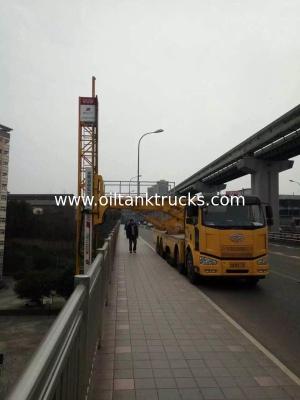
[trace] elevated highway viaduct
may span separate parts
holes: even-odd
[[[175,187],[175,193],[179,194],[203,192],[211,192],[225,188],[225,183],[251,173],[251,184],[252,194],[258,196],[262,201],[272,205],[274,216],[274,223],[273,230],[278,232],[279,226],[279,173],[288,169],[292,168],[294,161],[289,159],[300,154],[300,104],[253,135],[186,179]]]

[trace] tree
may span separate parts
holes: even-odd
[[[58,280],[57,280],[55,288],[57,294],[65,298],[66,299],[70,296],[74,289],[74,268],[72,265],[68,265],[70,266],[65,267],[61,273]]]
[[[50,296],[54,292],[66,299],[70,296],[74,288],[74,270],[71,264],[66,266],[67,267],[40,269],[33,269],[25,272],[16,283],[14,289],[18,296],[18,297],[28,299],[37,304],[41,304],[42,298]]]
[[[50,296],[51,292],[53,289],[53,277],[49,279],[48,271],[46,270],[39,271],[31,270],[21,279],[17,282],[15,286],[15,290],[19,297],[29,299],[34,303],[41,304],[42,297],[46,296]]]
[[[34,223],[34,217],[30,205],[24,201],[8,201],[7,206],[6,231],[6,237],[7,239],[11,238],[15,238],[26,237],[33,227]]]

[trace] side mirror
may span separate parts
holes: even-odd
[[[272,207],[270,205],[266,205],[265,209],[266,215],[266,221],[268,226],[272,226],[273,224],[273,214]]]

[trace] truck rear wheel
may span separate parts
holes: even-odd
[[[174,255],[174,261],[173,263],[175,268],[177,269],[179,273],[183,275],[186,274],[186,269],[184,263],[180,263],[179,258],[178,248],[177,250],[176,248]]]
[[[178,257],[179,259],[178,250],[176,246],[174,252],[174,257],[172,263],[174,267],[174,268],[178,269]]]
[[[164,255],[163,242],[161,237],[159,244],[159,255],[164,258]]]
[[[171,256],[170,249],[169,247],[166,247],[165,256],[165,258],[169,265],[170,264],[172,267],[173,263],[172,265],[172,260]]]
[[[173,264],[174,268],[178,270],[181,274],[183,274],[185,273],[185,269],[183,265],[181,263],[180,265],[179,258],[179,254],[177,246],[174,251],[174,256],[172,264]]]
[[[186,259],[187,275],[189,280],[192,284],[196,284],[198,281],[198,276],[194,270],[193,257],[190,251],[187,254]]]
[[[159,243],[159,238],[157,235],[156,246],[156,253],[159,254],[160,249],[159,246],[160,248]]]

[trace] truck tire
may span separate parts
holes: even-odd
[[[178,248],[175,248],[174,254],[173,265],[175,269],[177,269],[180,274],[185,274],[185,266],[181,263],[179,261],[179,255]]]
[[[183,263],[179,263],[178,266],[178,270],[180,274],[185,275],[186,275],[186,269]]]
[[[174,252],[174,257],[172,263],[175,269],[178,269],[178,250],[176,246]]]
[[[164,257],[163,243],[162,239],[160,239],[159,246],[159,254],[163,259]]]
[[[170,251],[169,247],[167,247],[165,253],[165,258],[168,264],[172,266],[173,266],[173,264]]]
[[[198,275],[194,270],[193,257],[190,251],[187,254],[186,258],[186,262],[187,274],[189,280],[192,284],[196,284],[198,281]]]
[[[156,253],[159,254],[159,249],[160,251],[159,246],[159,238],[157,235],[156,246]]]

